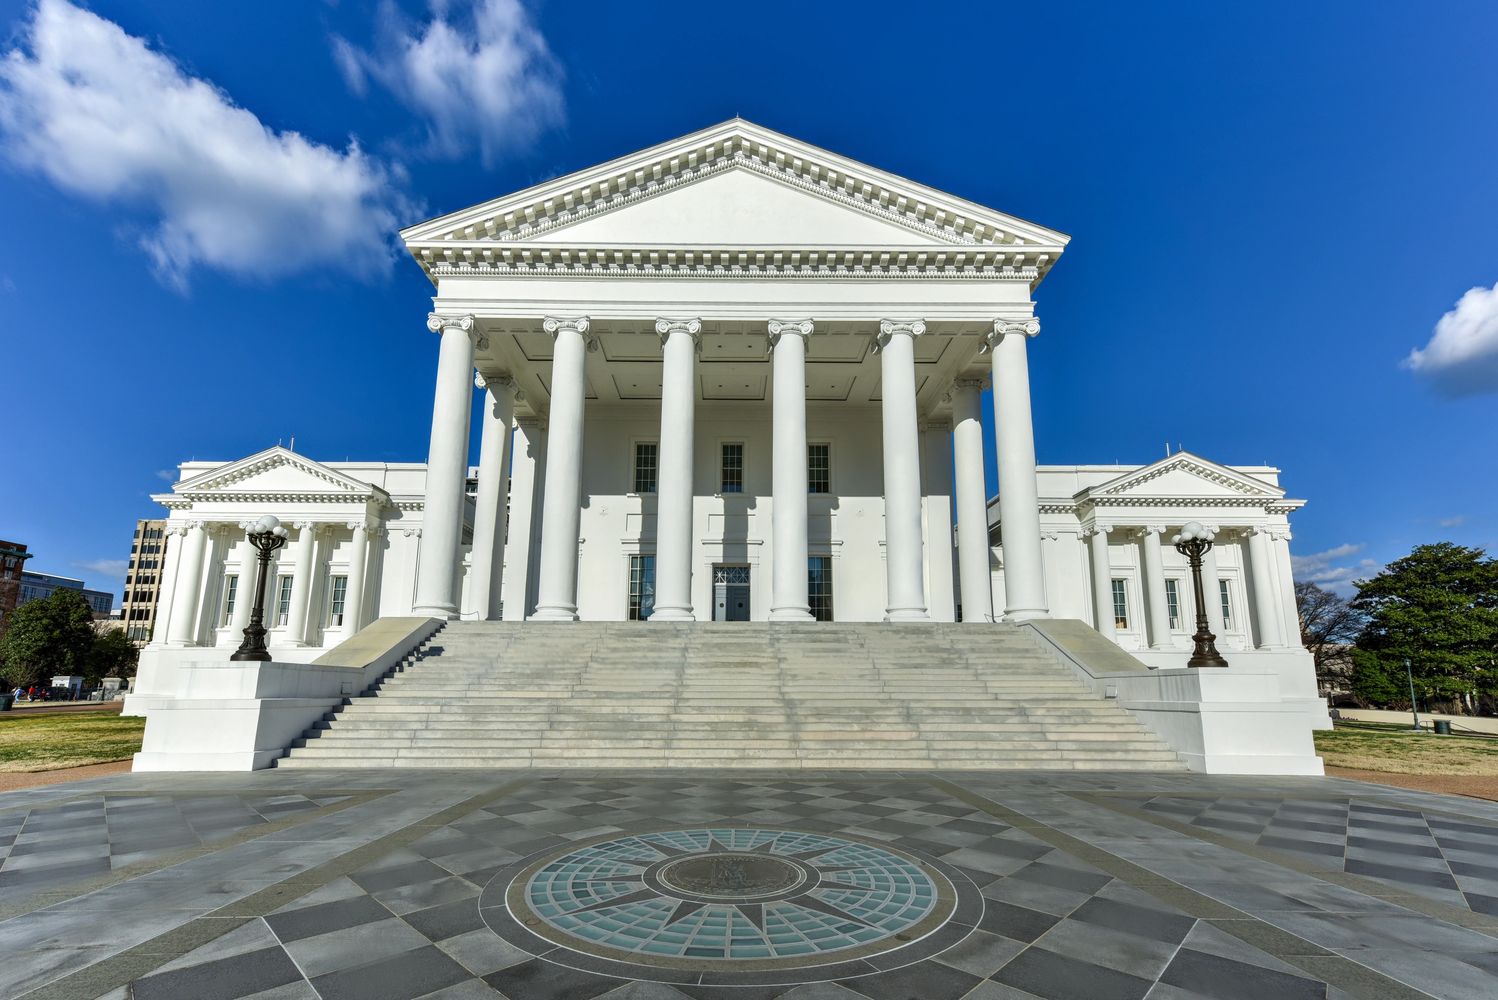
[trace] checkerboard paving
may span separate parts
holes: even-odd
[[[65,889],[71,884],[220,840],[259,826],[311,812],[348,798],[341,795],[309,797],[300,793],[240,795],[144,795],[108,793],[83,796],[69,801],[0,813],[0,895],[13,897],[39,891]]]
[[[1293,852],[1313,864],[1378,880],[1441,902],[1463,906],[1480,913],[1498,916],[1498,824],[1468,821],[1447,813],[1378,804],[1355,798],[1292,798],[1192,797],[1163,795],[1139,799],[1137,805],[1144,811],[1258,846]]]
[[[620,777],[542,780],[436,830],[156,970],[132,984],[135,1000],[311,1000],[398,1000],[506,997],[512,1000],[681,1000],[907,1000],[997,1000],[1001,998],[1148,998],[1159,1000],[1335,997],[1323,983],[922,781],[894,779],[687,780],[673,777]],[[705,983],[632,982],[587,971],[587,957],[560,950],[540,958],[504,942],[483,924],[476,900],[495,871],[532,854],[607,834],[699,825],[751,823],[858,836],[953,865],[981,888],[985,904],[969,935],[946,952],[908,966],[895,959],[868,975],[834,981],[731,988]]]

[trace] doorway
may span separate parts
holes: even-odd
[[[750,620],[750,569],[749,565],[725,564],[714,564],[713,569],[714,595],[713,620],[731,622]]]

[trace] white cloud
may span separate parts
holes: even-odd
[[[1453,309],[1444,314],[1436,324],[1432,338],[1424,349],[1414,349],[1403,363],[1404,367],[1429,380],[1436,390],[1446,396],[1457,397],[1498,392],[1498,284],[1491,288],[1473,287],[1464,294]]]
[[[1354,581],[1374,577],[1382,568],[1381,564],[1371,558],[1351,559],[1365,548],[1365,543],[1346,543],[1324,551],[1303,556],[1291,555],[1293,575],[1298,582],[1312,582],[1325,589],[1347,597],[1356,592]]]
[[[520,0],[475,0],[459,18],[446,0],[430,0],[431,19],[424,24],[412,23],[388,0],[380,8],[377,41],[373,51],[362,50],[339,36],[333,39],[334,56],[351,90],[362,96],[373,79],[425,120],[427,154],[444,158],[457,158],[476,145],[483,163],[488,166],[564,118],[563,70]]]
[[[210,82],[186,74],[180,66],[116,24],[62,0],[39,0],[18,47],[0,59],[0,131],[8,158],[74,195],[144,210],[152,222],[140,242],[165,282],[182,289],[194,267],[210,266],[238,276],[265,279],[317,266],[332,266],[361,276],[385,272],[394,258],[392,238],[398,226],[419,214],[393,187],[394,170],[363,153],[354,141],[343,151],[270,128]]]
[[[123,579],[128,567],[127,560],[100,559],[97,560],[73,563],[76,567],[92,574],[97,578],[102,578],[109,581],[117,581]]]
[[[179,474],[177,469],[165,469],[156,471],[157,477],[169,483],[175,483],[178,479]]]
[[[1467,519],[1465,515],[1455,515],[1448,517],[1442,518],[1437,521],[1439,527],[1446,528],[1453,528],[1463,525]]]

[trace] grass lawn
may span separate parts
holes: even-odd
[[[41,771],[127,759],[141,748],[145,719],[140,717],[122,717],[116,711],[77,711],[30,715],[28,711],[0,713],[0,772],[22,772]]]
[[[1315,732],[1315,744],[1326,765],[1401,774],[1498,776],[1498,738],[1478,738],[1414,733],[1407,727],[1386,724],[1343,722],[1338,721],[1334,730]]]

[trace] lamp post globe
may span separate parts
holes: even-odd
[[[1215,637],[1209,629],[1202,576],[1202,558],[1212,548],[1215,534],[1197,521],[1188,521],[1172,540],[1177,551],[1186,556],[1191,569],[1196,610],[1197,629],[1193,639],[1193,652],[1187,667],[1227,667],[1227,662],[1215,648]]]
[[[287,538],[287,530],[274,516],[266,514],[249,526],[247,534],[248,541],[256,550],[258,555],[257,576],[254,600],[249,625],[243,630],[244,640],[230,659],[234,661],[268,661],[272,658],[265,644],[264,607],[269,561],[272,553],[284,545]]]

